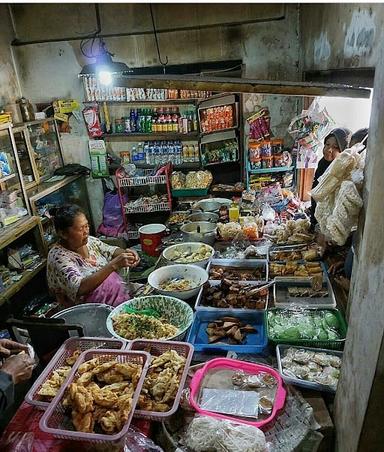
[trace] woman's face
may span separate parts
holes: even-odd
[[[87,244],[89,233],[89,224],[87,219],[84,214],[80,213],[75,218],[72,226],[62,233],[62,236],[66,243],[69,249],[76,250]]]
[[[323,154],[325,160],[330,162],[334,160],[340,153],[341,152],[338,145],[336,138],[333,136],[329,136],[324,143]]]

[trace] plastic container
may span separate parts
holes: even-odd
[[[180,383],[179,388],[176,394],[174,402],[171,408],[168,412],[158,412],[141,410],[137,409],[134,413],[134,417],[143,418],[155,421],[162,421],[173,415],[178,409],[182,393],[188,373],[194,350],[193,346],[188,343],[184,342],[155,341],[149,340],[133,340],[129,346],[129,350],[136,351],[140,351],[142,350],[148,352],[152,356],[159,356],[169,350],[175,350],[179,355],[184,357],[186,360],[184,369],[180,377]]]
[[[106,445],[112,443],[120,443],[128,432],[138,398],[140,394],[145,377],[148,368],[150,357],[148,353],[144,352],[105,350],[98,350],[92,349],[81,354],[78,360],[75,364],[66,381],[40,420],[39,426],[42,431],[52,435],[57,438],[90,442],[95,443],[101,443]],[[84,362],[94,358],[99,358],[101,362],[107,362],[115,358],[120,363],[133,363],[142,365],[143,369],[132,398],[132,405],[128,420],[120,432],[112,435],[95,433],[86,433],[70,430],[70,423],[66,408],[63,405],[63,400],[67,389],[74,379],[78,377],[78,367]]]
[[[345,341],[347,330],[347,325],[343,317],[340,312],[336,309],[321,309],[321,311],[328,311],[335,315],[338,321],[340,326],[339,331],[343,338],[335,340],[316,340],[304,339],[290,340],[274,339],[270,337],[269,328],[269,324],[267,316],[266,319],[266,327],[267,335],[269,343],[273,346],[277,346],[279,344],[289,344],[292,346],[297,346],[301,347],[303,346],[319,348],[341,350],[339,349],[343,349]],[[316,315],[320,309],[308,309],[304,312],[309,315]],[[267,311],[269,312],[276,311],[289,311],[289,309],[274,308]]]
[[[260,428],[274,420],[280,410],[284,407],[286,396],[286,391],[283,385],[283,381],[279,373],[274,369],[270,367],[262,365],[247,362],[224,358],[218,358],[207,362],[202,369],[197,371],[192,379],[190,386],[191,390],[190,399],[190,403],[195,410],[200,414],[220,419],[225,419],[242,424],[251,425]],[[214,369],[231,369],[237,371],[243,371],[249,374],[257,374],[261,372],[265,372],[273,376],[278,381],[272,412],[268,418],[258,421],[248,421],[244,419],[238,419],[233,416],[208,411],[200,408],[197,399],[204,376],[207,372]]]
[[[209,188],[200,188],[194,189],[190,188],[192,189],[172,189],[172,196],[177,198],[180,197],[193,197],[204,196],[208,194],[208,192]]]
[[[255,312],[255,309],[243,308],[219,308],[212,306],[206,306],[203,304],[204,288],[203,286],[199,292],[198,296],[197,296],[195,305],[194,307],[196,311],[204,310],[209,311],[216,311],[218,310],[223,311],[234,310],[250,312]],[[259,282],[255,281],[239,281],[238,283],[241,285],[254,286],[254,288],[260,287],[263,285]],[[210,287],[217,286],[221,285],[221,281],[213,280],[209,280],[208,283]],[[265,307],[262,309],[258,309],[258,311],[266,311],[268,307],[269,297],[269,290],[268,293],[265,297]]]
[[[202,351],[206,352],[213,351],[233,351],[237,353],[260,353],[267,347],[267,337],[265,327],[265,311],[219,309],[215,309],[208,310],[200,310],[195,313],[193,323],[187,339],[194,347],[196,351]],[[222,343],[217,343],[209,344],[206,329],[209,323],[225,316],[232,316],[237,318],[244,323],[252,325],[256,329],[256,333],[248,333],[246,337],[246,343],[243,345],[233,345]]]
[[[141,247],[142,251],[147,254],[151,256],[159,256],[161,252],[159,248],[160,247],[162,238],[165,236],[166,230],[166,226],[162,224],[149,224],[139,228],[139,235]]]
[[[51,375],[53,371],[62,366],[67,365],[65,362],[67,358],[71,357],[76,350],[83,352],[90,349],[101,348],[101,347],[111,349],[123,349],[127,344],[123,341],[118,339],[85,337],[80,338],[74,337],[66,340],[59,349],[29,390],[25,397],[25,401],[31,405],[35,406],[40,409],[45,409],[49,406],[50,402],[40,400],[38,392],[43,384]]]
[[[278,367],[280,373],[285,383],[303,387],[309,389],[325,392],[335,393],[337,391],[329,386],[313,382],[307,381],[302,379],[290,377],[285,375],[283,371],[283,366],[281,361],[283,357],[285,350],[292,348],[302,349],[316,352],[316,353],[320,352],[333,355],[342,358],[344,352],[324,349],[305,347],[300,347],[289,345],[276,345],[276,352]]]

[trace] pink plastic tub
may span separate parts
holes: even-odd
[[[229,420],[235,422],[254,426],[260,428],[274,420],[279,410],[280,410],[284,407],[286,396],[286,391],[283,385],[283,381],[279,373],[273,368],[266,366],[237,360],[222,358],[218,358],[209,361],[199,370],[195,374],[190,384],[191,393],[190,398],[190,402],[193,408],[200,414],[216,418]],[[249,421],[231,416],[205,410],[200,407],[197,401],[198,396],[203,379],[206,373],[214,369],[228,369],[238,371],[243,371],[249,374],[257,374],[261,372],[269,373],[271,375],[277,380],[278,384],[275,396],[273,409],[271,414],[268,418],[258,421]]]
[[[143,351],[138,352],[121,350],[99,350],[93,349],[82,353],[76,362],[66,380],[40,420],[39,427],[43,432],[51,434],[56,438],[90,442],[95,443],[107,444],[116,443],[120,444],[128,432],[138,398],[140,394],[150,360],[150,355]],[[110,435],[103,433],[86,433],[75,431],[67,411],[63,404],[66,390],[75,378],[79,377],[78,368],[84,362],[94,358],[99,358],[101,362],[107,362],[116,358],[119,363],[133,363],[142,365],[143,369],[132,399],[132,408],[128,420],[120,432]]]
[[[175,350],[178,354],[186,359],[186,363],[180,378],[180,384],[173,404],[170,410],[166,412],[160,412],[140,410],[138,408],[134,413],[134,417],[140,418],[144,418],[155,421],[163,421],[172,416],[178,409],[182,393],[188,373],[194,350],[193,346],[190,343],[182,342],[151,340],[140,339],[132,341],[129,347],[129,350],[136,351],[142,350],[148,352],[152,356],[156,357],[170,350]]]
[[[49,406],[50,402],[45,400],[37,394],[38,392],[45,381],[50,378],[54,370],[62,366],[67,365],[65,361],[67,358],[71,357],[76,350],[83,352],[87,350],[96,348],[113,349],[122,349],[126,346],[125,342],[121,340],[108,338],[78,337],[74,337],[66,340],[58,350],[51,360],[47,365],[28,392],[25,397],[25,401],[31,405],[35,406],[39,409],[44,410]]]

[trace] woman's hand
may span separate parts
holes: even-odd
[[[5,357],[9,357],[12,353],[16,353],[22,351],[28,351],[28,347],[26,345],[7,339],[1,339],[0,342],[0,356]]]
[[[14,384],[18,384],[19,383],[27,380],[31,377],[33,369],[34,361],[29,355],[25,353],[21,353],[10,357],[5,360],[1,368],[1,370],[11,376]]]
[[[137,265],[140,259],[139,259],[138,255],[131,250],[127,251],[120,254],[111,261],[110,264],[114,270],[115,271],[119,270],[122,268],[129,267],[133,267]]]
[[[132,267],[136,267],[140,262],[140,258],[138,254],[135,250],[131,249],[126,249],[126,253],[131,254],[129,255],[133,256],[134,260],[131,266]]]

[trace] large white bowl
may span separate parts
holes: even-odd
[[[211,246],[204,243],[198,242],[185,242],[168,247],[164,250],[162,254],[164,259],[170,264],[191,264],[196,265],[200,267],[205,268],[210,260],[213,256],[215,251]],[[194,252],[198,250],[201,246],[205,246],[209,248],[211,252],[209,257],[205,259],[199,261],[189,262],[184,262],[186,263],[180,262],[178,263],[174,262],[173,258],[177,252]]]
[[[148,278],[148,282],[155,290],[161,294],[185,300],[193,297],[197,295],[202,285],[206,283],[208,279],[208,274],[206,270],[196,265],[176,264],[159,268],[151,273]],[[184,278],[192,281],[194,288],[189,290],[175,291],[168,291],[160,288],[160,284],[169,279],[173,279],[178,278],[180,279]]]
[[[114,329],[112,319],[117,315],[124,311],[124,307],[127,305],[133,308],[140,310],[151,308],[155,310],[169,323],[178,328],[176,335],[166,339],[175,341],[182,340],[185,336],[193,321],[193,310],[187,303],[179,299],[162,295],[152,295],[150,296],[134,298],[114,308],[107,318],[106,325],[109,332],[116,338],[126,341],[129,340],[119,335]],[[137,339],[142,339],[138,337]]]

